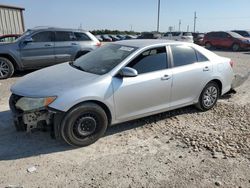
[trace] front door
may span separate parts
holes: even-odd
[[[32,42],[24,43],[26,42],[21,42],[20,45],[20,53],[21,59],[25,68],[36,68],[43,67],[55,64],[54,43],[54,33],[49,31],[43,31],[41,32],[35,33],[35,34],[31,36],[32,40]]]
[[[159,112],[169,107],[172,79],[172,74],[170,69],[168,69],[168,59],[166,51],[166,47],[162,47],[151,49],[146,51],[141,54],[130,63],[126,66],[133,68],[138,71],[138,77],[123,77],[125,78],[114,77],[113,80],[114,97],[116,112],[116,120],[124,121],[136,118],[145,116],[150,114]]]

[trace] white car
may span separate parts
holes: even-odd
[[[13,113],[14,120],[17,130],[27,131],[44,126],[49,126],[56,138],[62,138],[69,144],[76,146],[85,146],[95,142],[104,134],[108,126],[171,110],[190,105],[195,105],[203,111],[211,109],[216,103],[218,98],[230,90],[233,77],[232,63],[230,59],[218,56],[202,47],[190,43],[162,40],[146,40],[126,40],[107,44],[83,56],[72,62],[68,62],[43,69],[32,73],[22,78],[11,88],[10,107]]]
[[[192,43],[194,42],[193,37],[191,32],[168,32],[163,35],[163,39],[173,40],[177,41],[188,42]]]

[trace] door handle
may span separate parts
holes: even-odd
[[[161,77],[161,80],[168,80],[172,77],[168,75],[163,75],[165,76]]]
[[[207,66],[203,68],[203,71],[209,71],[210,70],[208,66]]]
[[[71,43],[71,45],[78,45],[75,43]]]
[[[51,47],[53,45],[51,44],[45,44],[45,47]]]

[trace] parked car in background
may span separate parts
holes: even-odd
[[[204,111],[211,109],[216,103],[219,96],[225,94],[230,90],[233,77],[233,72],[231,60],[227,58],[221,57],[195,44],[161,40],[125,40],[102,46],[98,49],[91,52],[75,61],[53,66],[27,75],[11,87],[12,96],[10,98],[10,105],[17,130],[26,131],[45,126],[50,126],[56,138],[61,138],[70,145],[79,146],[86,146],[93,143],[103,136],[108,126],[114,124],[123,122],[194,104],[201,110]]]
[[[137,37],[137,39],[157,39],[161,38],[161,34],[153,32],[143,32],[142,34]]]
[[[123,35],[116,35],[120,40],[124,40],[125,38],[125,36]]]
[[[193,37],[194,43],[199,45],[203,45],[203,39],[205,35],[204,33],[192,33]]]
[[[8,78],[12,76],[15,70],[35,69],[69,61],[72,61],[89,52],[95,49],[101,45],[97,38],[89,32],[80,30],[69,29],[55,28],[36,28],[27,31],[20,37],[12,43],[0,43],[0,79]]]
[[[237,33],[228,31],[230,32],[218,31],[220,32],[212,32],[208,33],[204,36],[203,43],[207,49],[210,49],[214,47],[217,48],[222,48],[231,49],[234,51],[238,51],[242,49],[250,49],[250,39],[242,36]]]
[[[168,32],[163,35],[163,39],[172,40],[178,41],[187,42],[193,43],[194,42],[193,37],[191,32]]]
[[[101,35],[101,39],[102,38],[104,42],[112,42],[112,38],[108,35],[104,34],[106,35]]]
[[[103,41],[102,37],[99,35],[95,35],[95,36],[101,43]]]
[[[250,31],[244,30],[233,30],[232,32],[238,33],[240,35],[247,38],[250,38]]]
[[[112,40],[113,41],[119,41],[120,40],[117,36],[113,35],[109,35],[109,36]]]
[[[124,39],[122,40],[127,40],[136,39],[138,37],[131,35],[125,35]]]
[[[16,34],[10,34],[8,35],[4,35],[0,36],[0,42],[13,42],[22,35]]]

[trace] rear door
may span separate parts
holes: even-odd
[[[76,38],[73,32],[69,31],[56,31],[55,40],[55,53],[56,63],[61,63],[74,60],[75,57],[80,48],[79,44],[76,40]]]
[[[36,68],[43,67],[55,64],[55,60],[54,45],[55,47],[54,38],[54,32],[48,31],[41,31],[31,35],[31,37],[33,41],[28,43],[22,42],[21,41],[20,48],[20,56],[22,61],[25,68]]]
[[[212,63],[203,55],[190,46],[184,45],[171,45],[172,59],[173,66],[172,70],[173,78],[173,82],[171,98],[171,107],[176,107],[192,103],[200,94],[203,88],[209,80],[211,76],[213,70]]]

